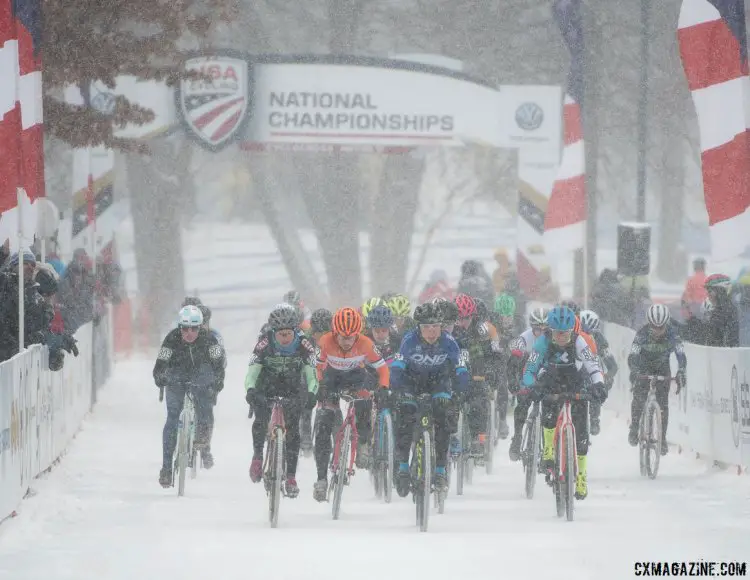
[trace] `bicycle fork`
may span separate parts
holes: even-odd
[[[347,469],[347,475],[352,476],[354,473],[354,466],[359,436],[355,423],[351,421],[351,443]],[[333,454],[332,471],[336,472],[339,464],[341,447],[345,426],[339,430],[336,435]]]
[[[573,437],[572,451],[566,447],[561,447],[564,437],[564,425],[573,425],[569,402],[566,401],[561,412],[558,417],[555,429],[554,441],[557,449],[564,449],[560,456],[560,462],[558,466],[559,472],[554,474],[560,482],[565,482],[565,473],[564,466],[567,465],[567,454],[573,452],[574,473],[569,475],[575,478],[578,471],[578,464],[577,443],[575,437]]]

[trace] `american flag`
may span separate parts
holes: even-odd
[[[584,50],[582,17],[580,0],[556,0],[553,9],[555,17],[571,56],[571,61],[563,110],[563,125],[564,143],[561,161],[546,211],[544,225],[544,235],[545,253],[553,255],[583,247],[585,236],[585,222],[587,218],[587,203],[585,189],[585,165],[584,144],[581,119],[584,91]]]
[[[748,245],[747,233],[750,228],[750,145],[748,139],[748,122],[750,118],[750,78],[748,74],[748,55],[744,5],[744,0],[683,0],[678,23],[678,38],[683,66],[695,107],[699,124],[705,205],[708,214],[713,256],[717,261],[741,255]]]
[[[30,202],[44,195],[42,93],[41,54],[41,4],[39,0],[0,0],[0,89],[0,215],[0,243],[17,231],[15,212],[17,205],[17,187],[23,187]]]

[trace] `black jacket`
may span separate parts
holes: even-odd
[[[739,347],[739,319],[737,309],[727,294],[721,294],[715,299],[711,299],[714,304],[714,308],[707,321],[706,334],[706,344],[709,346],[720,347]]]
[[[208,368],[212,371],[213,381],[212,389],[217,392],[223,390],[225,373],[224,369],[225,353],[215,336],[205,329],[201,329],[197,339],[192,343],[185,342],[182,338],[180,329],[176,328],[169,332],[162,343],[153,371],[154,380],[157,386],[164,387],[174,384],[194,380]]]
[[[18,307],[18,275],[14,272],[2,272],[0,276],[0,361],[7,360],[19,352],[18,336],[19,330]],[[54,308],[45,301],[39,293],[37,284],[33,283],[24,286],[24,347],[34,344],[40,344],[44,342],[54,315]]]

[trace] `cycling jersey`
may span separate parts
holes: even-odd
[[[575,334],[569,344],[560,346],[553,342],[547,332],[535,341],[534,346],[523,373],[523,385],[529,387],[535,384],[538,373],[542,368],[552,367],[558,369],[576,370],[579,362],[593,384],[604,382],[598,359],[583,336]]]
[[[615,376],[618,370],[618,366],[615,358],[610,350],[608,341],[599,330],[593,332],[593,337],[597,348],[596,353],[599,355],[603,373],[611,379]]]
[[[422,339],[419,330],[413,330],[406,334],[403,340],[399,351],[395,356],[391,369],[391,387],[395,389],[403,386],[405,382],[430,383],[439,384],[443,379],[456,377],[456,385],[459,391],[465,390],[468,383],[468,374],[465,357],[461,351],[455,339],[443,330],[438,340],[432,345]]]
[[[258,342],[251,355],[245,382],[246,390],[255,389],[258,382],[272,389],[278,389],[283,392],[294,393],[298,391],[300,376],[304,377],[309,392],[316,393],[318,387],[314,369],[316,363],[315,348],[310,338],[297,336],[288,346],[282,346],[275,340],[273,331],[270,331]]]
[[[628,359],[628,363],[631,373],[670,375],[670,355],[673,351],[677,359],[679,371],[685,372],[687,362],[682,342],[674,328],[668,326],[664,335],[658,337],[654,336],[649,325],[647,325],[638,330],[634,338]]]
[[[347,351],[342,350],[338,344],[333,333],[329,332],[321,337],[318,345],[319,349],[317,360],[317,371],[318,379],[322,380],[326,366],[338,371],[347,372],[363,368],[368,365],[377,370],[380,385],[388,387],[390,376],[389,368],[371,339],[361,334],[357,338],[352,348]]]

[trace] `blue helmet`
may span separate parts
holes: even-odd
[[[393,314],[390,308],[384,305],[379,305],[371,309],[366,318],[367,323],[370,328],[390,328],[394,323],[394,319]]]
[[[556,306],[548,313],[548,325],[551,330],[556,331],[564,331],[573,330],[575,327],[576,319],[573,310],[566,306]]]

